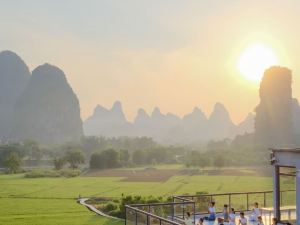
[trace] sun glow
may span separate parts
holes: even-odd
[[[247,79],[253,81],[260,81],[262,77],[265,70],[271,66],[279,64],[279,60],[277,54],[268,46],[262,43],[255,43],[246,48],[242,53],[239,58],[237,64],[237,68],[241,75],[242,75]]]

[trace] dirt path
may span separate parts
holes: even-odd
[[[122,221],[124,220],[116,217],[114,217],[110,216],[102,212],[93,206],[89,204],[86,203],[86,201],[90,198],[80,198],[79,200],[78,198],[78,203],[85,206],[86,207],[91,211],[99,215],[107,218],[117,220]]]

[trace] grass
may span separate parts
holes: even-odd
[[[29,224],[34,225],[52,225],[56,224],[67,225],[87,224],[108,225],[120,225],[124,223],[103,218],[94,214],[81,205],[77,204],[75,199],[80,195],[86,197],[98,196],[109,197],[119,197],[123,194],[125,195],[162,196],[166,197],[177,194],[195,193],[198,191],[205,191],[210,193],[260,191],[268,190],[272,190],[272,179],[268,177],[240,176],[174,176],[167,181],[162,183],[152,182],[123,182],[121,177],[93,177],[55,178],[25,178],[22,173],[17,175],[0,175],[0,206],[1,210],[0,217],[0,225],[25,225]],[[284,182],[284,188],[294,188],[293,182]]]
[[[0,224],[7,225],[50,225],[54,224],[75,225],[100,225],[119,225],[124,224],[121,222],[117,222],[110,220],[104,218],[96,215],[75,202],[74,200],[42,199],[24,199],[20,198],[16,199],[2,198],[0,201],[1,213],[0,220]]]

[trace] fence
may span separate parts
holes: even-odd
[[[185,195],[173,197],[173,202],[163,203],[155,203],[128,205],[125,206],[126,214],[125,225],[182,225],[188,211],[191,215],[191,219],[195,225],[196,215],[201,216],[207,214],[207,210],[209,203],[213,201],[216,202],[216,209],[217,213],[221,213],[223,209],[223,205],[226,204],[230,207],[235,208],[235,211],[248,211],[252,209],[251,205],[255,202],[259,203],[259,207],[267,208],[271,208],[273,203],[273,191],[266,191],[262,192],[249,192],[213,194]],[[288,206],[295,205],[295,190],[284,190],[280,191],[281,201],[281,206]]]
[[[191,216],[192,216],[191,220],[195,223],[195,202],[188,200],[184,200],[180,202],[156,203],[142,204],[126,205],[125,209],[126,211],[126,225],[161,225],[161,224],[165,225],[170,224],[175,225],[182,224],[185,218],[186,212],[190,212]]]
[[[250,211],[253,207],[253,203],[256,202],[260,205],[258,206],[266,208],[269,207],[273,207],[273,191],[264,191],[262,192],[247,192],[233,193],[211,194],[189,195],[175,196],[173,201],[179,201],[183,199],[188,200],[195,202],[195,208],[196,214],[201,214],[199,215],[207,214],[207,209],[210,202],[216,202],[216,212],[222,212],[224,204],[226,204],[230,207],[234,208],[236,212],[241,211]],[[284,190],[280,191],[281,201],[281,206],[295,205],[295,190]]]

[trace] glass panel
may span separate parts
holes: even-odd
[[[137,225],[147,225],[147,216],[145,214],[138,212],[137,213]]]
[[[126,214],[126,224],[129,225],[133,225],[137,224],[135,222],[136,218],[135,215],[135,211],[128,208],[127,207]]]

